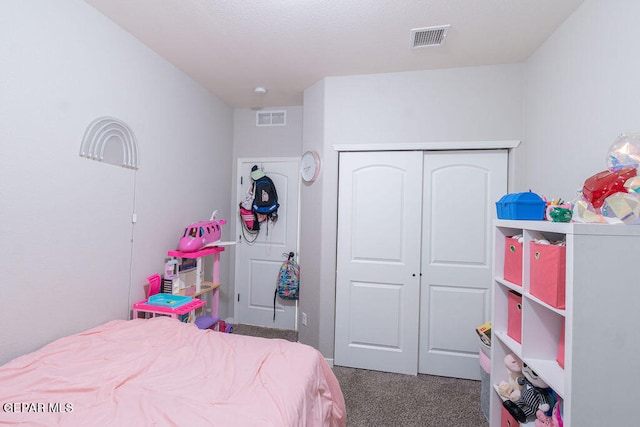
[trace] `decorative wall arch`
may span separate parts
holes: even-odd
[[[138,151],[135,137],[133,133],[126,123],[118,119],[110,117],[101,117],[94,120],[87,128],[84,135],[80,150],[80,156],[95,160],[112,164],[132,169],[138,169]],[[122,159],[117,161],[105,157],[105,150],[109,144],[115,144],[120,146],[122,150]]]

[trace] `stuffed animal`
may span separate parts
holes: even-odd
[[[503,402],[503,405],[515,419],[522,423],[526,422],[528,418],[533,418],[538,410],[546,413],[550,408],[547,400],[546,393],[549,386],[529,367],[523,362],[522,374],[523,372],[523,377],[518,378],[518,382],[522,387],[519,398],[515,401],[507,400]]]
[[[505,356],[504,361],[509,376],[507,381],[501,381],[498,385],[498,391],[501,396],[516,402],[520,397],[520,393],[522,386],[518,384],[517,379],[522,376],[522,362],[518,357],[511,353],[510,353]]]
[[[537,427],[551,427],[551,417],[547,416],[543,411],[539,410],[536,413],[536,418],[534,426]]]
[[[552,415],[548,416],[541,410],[536,411],[536,416],[535,427],[563,427],[563,422],[560,409],[560,402],[556,402],[553,408]]]

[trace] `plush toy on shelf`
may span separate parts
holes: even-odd
[[[504,361],[509,376],[507,381],[501,381],[498,385],[498,391],[500,395],[507,399],[514,401],[519,399],[522,386],[518,382],[518,378],[522,376],[522,361],[517,356],[512,353],[510,353],[505,356]]]
[[[537,427],[550,427],[553,425],[551,424],[552,420],[551,417],[547,416],[543,411],[539,410],[536,413],[536,418],[534,426]]]
[[[538,411],[547,412],[550,407],[548,403],[546,395],[549,387],[530,367],[523,363],[522,371],[523,377],[518,378],[518,383],[523,386],[519,397],[516,401],[508,400],[504,401],[503,405],[515,419],[522,423],[527,422],[527,419],[533,419]],[[519,394],[516,392],[515,397]]]
[[[556,402],[553,408],[552,414],[550,416],[546,415],[543,411],[539,410],[536,413],[535,427],[563,427],[563,423],[560,406],[562,402]]]

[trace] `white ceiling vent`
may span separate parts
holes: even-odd
[[[256,111],[256,126],[286,126],[286,110],[265,110],[261,111]]]
[[[450,25],[443,25],[434,27],[420,28],[411,30],[411,49],[426,47],[434,47],[443,46],[445,42],[447,33]]]

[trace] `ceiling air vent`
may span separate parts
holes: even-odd
[[[411,48],[434,47],[443,46],[445,42],[447,33],[450,25],[413,29],[411,31]]]
[[[256,111],[256,126],[286,126],[286,110],[270,110],[268,111],[264,110],[262,111]]]

